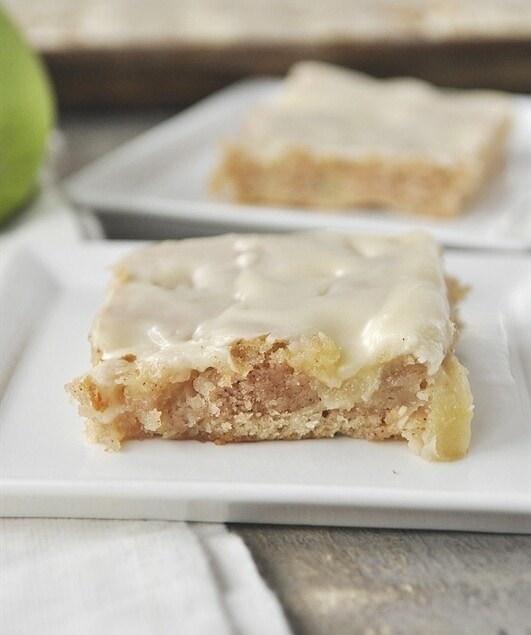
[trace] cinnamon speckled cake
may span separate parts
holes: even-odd
[[[457,332],[453,308],[463,291],[459,285],[445,277],[438,245],[424,232],[393,236],[324,232],[272,235],[231,235],[163,242],[137,248],[118,262],[103,306],[96,317],[90,335],[93,354],[93,367],[66,387],[79,404],[80,414],[87,419],[87,437],[116,450],[126,440],[152,437],[227,442],[315,438],[341,435],[370,440],[405,438],[413,451],[428,460],[452,460],[464,456],[469,445],[472,402],[466,372],[453,353]]]
[[[225,144],[222,158],[212,181],[213,192],[246,203],[251,203],[339,209],[371,206],[436,217],[452,217],[462,212],[470,198],[474,196],[504,156],[511,115],[507,99],[500,93],[481,91],[444,91],[417,79],[405,78],[379,80],[357,72],[318,62],[300,62],[293,67],[275,97],[250,109],[239,134]]]

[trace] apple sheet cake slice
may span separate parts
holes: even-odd
[[[317,62],[299,62],[289,73],[276,97],[251,109],[239,134],[225,144],[221,162],[212,180],[213,193],[247,203],[341,209],[371,206],[441,218],[459,215],[504,156],[511,115],[507,99],[499,93],[483,91],[444,91],[419,80],[408,78],[378,80],[357,72]]]
[[[319,438],[340,435],[369,440],[406,439],[412,451],[429,460],[452,460],[464,456],[469,445],[472,402],[466,371],[455,356],[454,345],[458,331],[453,309],[463,289],[445,276],[439,248],[432,238],[421,232],[398,236],[362,235],[321,231],[273,235],[230,235],[163,242],[141,247],[118,261],[105,301],[94,321],[90,336],[93,355],[93,367],[67,387],[87,422],[87,438],[117,450],[125,440],[160,436],[169,439],[194,439],[221,443],[265,440]]]

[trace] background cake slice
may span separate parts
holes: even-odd
[[[225,145],[222,160],[212,182],[213,192],[226,194],[240,202],[332,208],[373,206],[438,217],[450,217],[460,213],[468,200],[477,192],[504,155],[510,116],[507,100],[499,93],[476,91],[443,91],[419,80],[404,78],[388,80],[377,80],[360,73],[317,62],[301,62],[294,66],[275,98],[257,106],[249,112],[239,136]]]
[[[272,235],[233,235],[163,242],[135,250],[117,263],[104,305],[96,317],[90,335],[93,352],[93,367],[68,387],[86,418],[88,438],[116,449],[124,440],[160,436],[172,439],[193,439],[227,442],[328,437],[342,435],[371,440],[405,437],[413,451],[428,459],[448,460],[463,457],[469,445],[472,401],[465,370],[456,359],[453,348],[457,332],[452,306],[462,291],[454,281],[448,288],[437,244],[423,232],[397,236],[356,235],[347,233],[314,232]]]

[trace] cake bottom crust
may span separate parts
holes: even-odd
[[[453,352],[449,352],[438,372],[432,376],[428,375],[426,367],[410,357],[401,357],[377,366],[366,368],[336,387],[331,387],[318,372],[308,371],[306,360],[293,357],[286,342],[269,342],[264,338],[233,344],[232,357],[238,370],[209,368],[202,372],[192,370],[183,382],[182,373],[152,361],[125,359],[101,361],[90,372],[66,387],[79,403],[80,414],[87,419],[87,439],[117,450],[124,441],[158,436],[169,439],[192,439],[222,443],[333,437],[339,435],[368,440],[404,438],[416,454],[430,460],[450,460],[462,458],[469,446],[472,401],[465,369],[459,364]],[[326,366],[327,352],[325,347],[319,357]]]

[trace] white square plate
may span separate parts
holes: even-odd
[[[227,231],[278,231],[330,227],[361,230],[404,231],[417,226],[428,230],[446,245],[519,249],[531,247],[531,97],[513,97],[515,124],[509,143],[508,161],[504,170],[494,178],[463,216],[450,220],[432,220],[380,211],[361,210],[343,213],[324,213],[316,211],[229,204],[215,200],[208,192],[209,179],[220,159],[222,141],[236,133],[246,112],[255,104],[271,98],[278,91],[279,80],[255,79],[242,82],[217,94],[151,130],[83,169],[65,182],[66,191],[76,204],[100,210],[116,222],[122,220],[120,227],[132,238],[212,234]],[[159,235],[152,235],[154,227]]]
[[[403,442],[373,443],[343,438],[289,442],[269,442],[220,446],[210,443],[152,440],[129,443],[116,454],[83,442],[82,423],[62,386],[88,367],[89,349],[86,337],[93,316],[102,299],[108,275],[107,266],[132,245],[128,244],[93,243],[67,248],[44,247],[22,254],[6,274],[2,286],[2,386],[0,440],[0,490],[3,516],[143,518],[448,529],[525,532],[530,530],[531,480],[530,400],[529,396],[531,287],[528,255],[517,254],[451,253],[447,256],[448,270],[474,287],[461,312],[467,326],[459,345],[459,356],[468,368],[476,405],[470,454],[460,462],[441,464],[427,462],[413,455]]]

